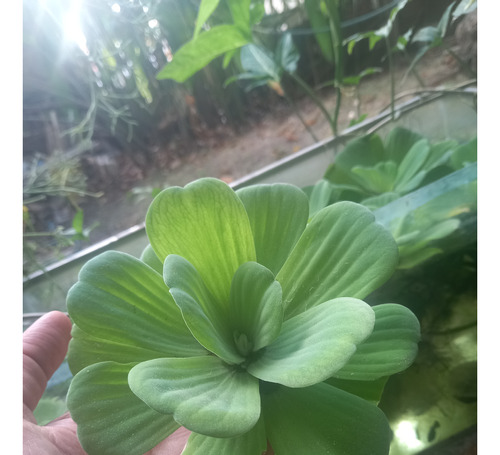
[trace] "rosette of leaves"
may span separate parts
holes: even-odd
[[[324,177],[313,186],[304,189],[310,198],[310,217],[328,205],[343,200],[350,200],[358,202],[374,211],[408,194],[476,161],[477,157],[477,138],[461,144],[450,139],[433,144],[420,134],[397,126],[388,135],[384,143],[380,137],[374,134],[355,139],[349,142],[326,172]],[[446,203],[427,204],[418,211],[418,215],[405,216],[386,226],[394,237],[399,247],[400,262],[397,268],[411,268],[441,252],[433,243],[448,236],[457,230],[461,221],[453,216],[456,210],[451,210],[457,203],[457,198],[470,206],[477,195],[473,187],[466,187],[464,195],[457,196],[456,192],[450,193],[446,199]]]
[[[333,184],[330,202],[341,200],[353,200],[374,209],[382,206],[453,171],[450,165],[450,159],[459,146],[458,142],[453,140],[446,140],[432,144],[429,140],[419,133],[400,127],[395,127],[388,134],[384,141],[378,134],[372,134],[361,137],[348,142],[343,150],[336,156],[335,161],[326,172],[324,178]]]
[[[183,454],[261,455],[269,445],[276,454],[387,454],[392,434],[385,416],[376,405],[388,376],[407,368],[416,357],[420,323],[407,307],[391,303],[371,307],[362,300],[391,276],[397,263],[397,245],[368,209],[351,202],[334,203],[309,220],[308,197],[294,185],[282,184],[251,186],[234,192],[226,183],[206,177],[185,186],[165,189],[153,201],[146,218],[146,229],[150,242],[140,259],[118,252],[106,252],[89,261],[81,270],[78,281],[68,293],[68,310],[74,324],[67,361],[74,376],[68,394],[67,405],[78,427],[80,442],[88,454],[142,454],[156,445],[182,425],[192,431]]]

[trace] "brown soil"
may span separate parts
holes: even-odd
[[[151,188],[162,188],[175,185],[182,186],[195,179],[207,176],[219,178],[229,183],[315,143],[299,119],[285,103],[277,103],[255,123],[246,126],[240,133],[229,132],[207,141],[200,141],[191,149],[180,154],[180,158],[171,159],[159,169],[158,163],[151,163],[151,169],[145,172],[144,178],[134,184],[133,198],[130,191],[109,193],[84,204],[85,226],[97,220],[100,225],[91,232],[92,244],[143,222],[147,208],[151,200]],[[340,132],[348,126],[350,121],[362,114],[373,116],[388,108],[390,101],[390,74],[386,71],[364,78],[358,88],[358,92],[344,90],[338,125]],[[428,53],[417,67],[421,79],[427,88],[444,87],[453,87],[468,80],[468,76],[463,73],[455,60],[440,48]],[[303,117],[319,140],[331,137],[332,132],[328,123],[314,103],[308,98],[303,98],[296,103]],[[407,68],[404,62],[397,62],[395,76],[397,93],[402,94],[422,87],[412,74],[401,84]],[[335,101],[334,91],[321,92],[321,98],[329,112],[333,112]],[[161,162],[162,153],[166,155],[166,149],[157,152]],[[86,242],[81,247],[90,245]]]

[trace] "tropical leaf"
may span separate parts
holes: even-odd
[[[175,54],[171,62],[166,65],[157,75],[157,79],[172,79],[178,82],[184,82],[197,72],[203,68],[216,58],[230,51],[241,47],[248,43],[248,38],[243,34],[239,28],[233,25],[218,25],[200,34],[195,38],[183,45]]]

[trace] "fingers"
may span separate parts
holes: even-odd
[[[24,404],[32,411],[34,410],[43,393],[50,378],[63,361],[67,351],[69,341],[71,337],[71,330],[72,324],[68,317],[61,312],[53,311],[43,316],[24,332],[23,337],[23,392]]]
[[[186,445],[188,439],[191,432],[184,427],[180,427],[180,428],[146,454],[147,455],[180,455],[184,449]]]

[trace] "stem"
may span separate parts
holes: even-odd
[[[302,80],[299,76],[294,73],[290,73],[290,75],[301,87],[319,108],[325,117],[328,121],[331,127],[335,134],[336,127],[335,127],[332,119],[328,112],[323,104],[306,82]]]
[[[391,86],[391,119],[394,120],[395,118],[395,81],[393,64],[392,55],[390,44],[388,36],[385,36],[385,40],[388,56],[388,61],[390,74]]]
[[[339,10],[339,4],[337,0],[331,0],[325,3],[326,5],[329,17],[329,22],[330,34],[334,53],[335,67],[335,73],[334,78],[336,89],[336,101],[332,125],[332,129],[335,136],[337,136],[338,119],[339,115],[342,96],[341,87],[343,79],[344,66],[343,65],[342,42],[340,13]]]
[[[306,130],[307,130],[313,139],[315,143],[320,141],[318,139],[311,128],[305,121],[295,103],[292,98],[288,96],[289,95],[285,92],[284,91],[284,95],[287,100],[290,104],[291,105],[294,112],[297,116]]]

